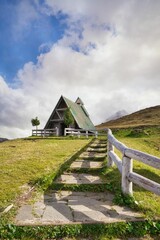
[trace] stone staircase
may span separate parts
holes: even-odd
[[[98,175],[94,175],[87,173],[86,174],[86,169],[89,172],[93,170],[96,172],[97,169],[102,169],[104,165],[104,161],[106,157],[106,151],[107,153],[106,146],[106,142],[103,141],[103,146],[100,145],[102,145],[100,139],[99,141],[95,141],[94,145],[91,144],[92,148],[90,147],[88,148],[81,154],[79,156],[70,166],[68,172],[64,172],[60,177],[59,176],[55,182],[57,184],[81,184],[79,185],[86,184],[103,184],[104,182]],[[77,173],[80,169],[82,173]],[[102,148],[103,153],[99,152]],[[95,150],[99,149],[98,150],[98,151]]]
[[[77,159],[71,163],[70,167],[64,172],[54,181],[53,186],[32,205],[24,205],[20,208],[16,217],[15,222],[18,225],[45,225],[49,224],[54,225],[60,224],[83,223],[108,223],[135,220],[139,219],[141,216],[137,213],[130,210],[129,208],[117,206],[113,204],[113,200],[114,196],[110,193],[105,191],[94,192],[94,187],[104,185],[107,183],[101,178],[100,172],[106,164],[106,159],[107,145],[106,140],[99,140],[95,139],[82,154],[81,153]],[[85,187],[91,187],[92,191]]]

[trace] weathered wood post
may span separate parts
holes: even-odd
[[[112,151],[114,152],[114,146],[108,141],[107,147],[107,151],[108,161],[107,166],[110,167],[114,166],[114,162],[110,156],[109,154],[111,150]]]
[[[59,136],[59,131],[58,127],[54,128],[56,129],[56,136]]]
[[[78,138],[80,138],[80,131],[78,131]]]
[[[64,136],[66,136],[66,127],[64,130]]]
[[[86,131],[86,138],[88,138],[88,131]]]
[[[124,155],[122,159],[122,179],[121,183],[122,191],[124,194],[133,195],[132,183],[133,182],[129,181],[128,177],[131,172],[132,172],[133,166],[133,160],[130,158]]]
[[[98,131],[95,132],[95,137],[98,138]]]
[[[44,128],[44,132],[43,137],[45,137],[46,130]],[[42,132],[41,131],[41,133],[42,133]]]
[[[113,151],[114,153],[114,147],[110,141],[109,140],[109,135],[111,132],[110,128],[109,130],[108,128],[108,134],[107,149],[107,158],[108,162],[107,160],[107,166],[110,167],[114,166],[114,162],[110,156],[110,153],[109,155],[110,151]]]

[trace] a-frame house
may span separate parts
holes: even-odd
[[[89,117],[89,115],[83,104],[82,100],[78,97],[76,101],[77,102],[74,102],[68,99],[63,96],[61,96],[56,106],[46,124],[44,128],[45,129],[52,129],[57,127],[58,129],[58,135],[64,135],[64,128],[66,127],[64,123],[64,113],[67,108],[69,108],[72,115],[74,119],[74,122],[72,126],[69,126],[76,129],[92,130],[96,130],[92,122]]]

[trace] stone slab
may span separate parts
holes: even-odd
[[[33,213],[33,207],[30,205],[23,205],[18,211],[17,215],[15,219],[15,223],[19,225],[21,225],[22,222],[24,225],[28,224],[32,224],[37,221],[36,220],[36,219]]]
[[[83,153],[78,157],[81,159],[104,159],[106,157],[106,153],[101,153],[89,152],[85,152]]]
[[[93,143],[88,147],[97,148],[106,148],[108,146],[105,144],[99,144]]]
[[[39,218],[38,217],[40,218],[44,213],[46,206],[44,203],[45,202],[39,201],[35,203],[34,206],[34,213],[35,217]]]
[[[100,184],[104,183],[99,176],[95,176],[90,174],[86,174],[82,173],[83,174],[73,173],[64,173],[66,174],[62,174],[55,182],[57,183],[70,184]]]
[[[106,203],[108,202],[112,203],[112,201],[114,197],[114,195],[110,193],[98,192],[99,193],[91,192],[81,192],[63,191],[58,191],[50,190],[50,192],[43,196],[42,195],[41,201],[48,202],[53,201],[57,202],[64,201],[68,202],[70,200],[75,199],[79,199],[80,197],[87,198],[85,197],[90,198],[96,200],[102,201]],[[50,197],[49,199],[48,197],[49,195]],[[47,197],[45,197],[46,195]]]
[[[104,213],[96,211],[88,211],[86,210],[82,212],[80,211],[74,211],[74,218],[76,222],[89,223],[97,222],[110,223],[114,222],[118,222],[121,220],[114,218],[116,219],[110,218],[110,216],[106,213]]]
[[[88,152],[94,152],[99,153],[103,153],[107,152],[107,148],[94,148],[90,147],[85,150]]]
[[[99,144],[107,144],[107,140],[96,140],[92,143]]]
[[[102,164],[101,162],[91,161],[87,160],[89,161],[83,160],[77,160],[73,162],[70,167],[72,169],[82,168],[83,170],[83,168],[86,169],[86,168],[89,169],[93,169],[102,168]]]
[[[28,219],[29,220],[33,220],[34,218],[32,214],[32,206],[30,205],[26,205],[22,206],[18,211],[18,214],[16,218],[17,221],[22,220]]]
[[[67,203],[60,203],[52,202],[54,203],[50,203],[50,205],[46,205],[46,208],[43,215],[41,220],[43,224],[46,223],[54,222],[56,224],[65,223],[63,222],[68,223],[73,222],[73,219],[72,212],[68,205],[65,204]]]
[[[102,193],[82,192],[60,191],[62,192],[51,191],[45,195],[41,196],[37,202],[32,205],[25,205],[21,207],[16,217],[15,222],[18,225],[49,225],[47,224],[56,225],[60,224],[83,223],[92,223],[101,222],[106,223],[126,221],[130,220],[137,221],[141,216],[140,214],[133,211],[126,207],[121,207],[117,206],[112,203],[113,195],[109,193]],[[35,215],[36,210],[43,211],[42,215]]]

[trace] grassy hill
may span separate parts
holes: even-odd
[[[33,185],[38,182],[42,183],[42,185],[46,183],[51,176],[51,180],[60,168],[62,164],[80,149],[86,145],[89,140],[85,139],[63,139],[57,140],[59,139],[32,139],[28,140],[22,139],[7,141],[0,144],[0,157],[1,155],[0,167],[0,214],[2,209],[6,207],[10,204],[15,203],[23,191],[26,191],[26,187],[28,184]]]
[[[67,159],[88,144],[91,139],[74,139],[70,138],[44,139],[32,139],[22,139],[7,141],[0,144],[0,157],[1,155],[0,169],[0,239],[21,239],[28,240],[57,239],[72,240],[77,240],[86,239],[95,240],[120,239],[130,239],[127,237],[139,237],[144,236],[144,238],[134,238],[137,239],[153,239],[157,240],[160,239],[160,221],[155,221],[155,219],[159,219],[160,215],[160,197],[150,192],[136,186],[134,186],[134,199],[124,198],[120,191],[121,185],[121,176],[116,166],[109,168],[104,168],[102,172],[103,179],[109,184],[110,188],[115,197],[116,204],[128,206],[144,213],[149,220],[147,222],[127,222],[104,224],[77,224],[53,226],[49,225],[45,226],[14,226],[13,221],[14,217],[21,202],[28,202],[30,197],[30,204],[34,201],[40,192],[47,188],[58,172],[64,170],[64,163],[67,164],[66,159]],[[116,138],[128,146],[151,154],[160,157],[159,146],[160,139],[157,131],[151,134],[141,138],[129,135],[130,129],[114,130]],[[145,165],[135,160],[133,166],[135,172],[160,183],[160,170]],[[11,211],[1,216],[1,211],[12,203],[14,206]],[[31,195],[25,195],[28,191],[28,187],[36,187]],[[154,234],[153,238],[145,234]],[[97,195],[99,190],[95,188]],[[85,187],[82,191],[87,191]],[[153,221],[150,220],[154,217]]]
[[[96,126],[97,129],[108,128],[126,128],[130,127],[149,126],[156,126],[160,125],[160,105],[156,106],[144,109],[141,110],[128,115],[120,118],[116,120],[112,120],[101,124]]]

